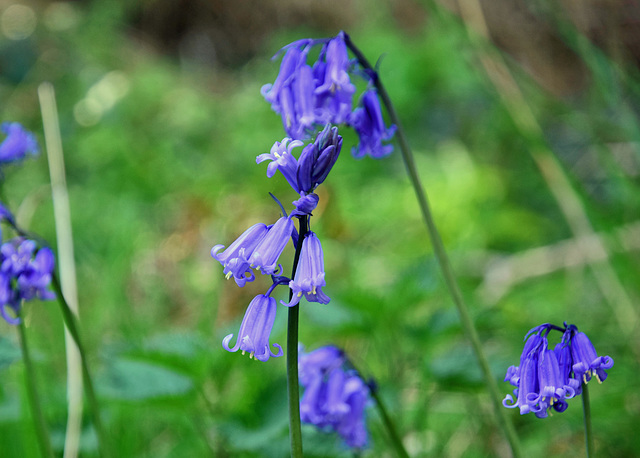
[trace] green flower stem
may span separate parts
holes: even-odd
[[[389,416],[380,396],[377,389],[371,389],[371,395],[375,402],[377,408],[389,435],[394,447],[396,450],[398,457],[405,458],[410,458],[395,427],[394,423]]]
[[[379,412],[380,416],[399,457],[408,458],[409,456],[404,446],[393,421],[389,415],[381,397],[379,395],[378,389],[375,380],[371,379],[367,383],[369,390]],[[366,380],[359,368],[350,360],[348,360],[348,364],[352,367],[363,381]]]
[[[74,314],[67,303],[64,297],[59,280],[55,274],[52,277],[52,284],[55,290],[61,310],[64,322],[78,349],[81,359],[82,370],[86,393],[88,401],[91,407],[91,412],[93,423],[95,429],[99,440],[101,456],[111,456],[108,452],[107,437],[101,421],[99,404],[96,397],[91,375],[88,367],[86,353],[80,338],[79,331]]]
[[[595,455],[595,451],[592,430],[590,408],[590,402],[588,388],[587,384],[583,382],[582,389],[582,398],[584,421],[585,435],[586,457],[588,458]]]
[[[299,398],[298,361],[298,336],[299,304],[288,308],[287,347],[286,355],[288,399],[289,405],[290,436],[291,452],[292,458],[303,458]],[[299,218],[299,232],[294,259],[291,278],[294,279],[297,268],[304,237],[308,230],[308,216],[305,215]],[[291,301],[293,294],[293,290],[290,290],[289,301]]]
[[[345,34],[345,42],[363,67],[370,72],[373,81],[393,123],[397,128],[396,134],[408,175],[413,186],[424,221],[437,259],[449,291],[458,311],[463,328],[471,343],[472,347],[485,379],[499,426],[502,428],[511,447],[513,456],[517,458],[522,456],[520,444],[514,428],[502,405],[496,380],[492,374],[478,335],[465,303],[442,241],[434,221],[423,185],[418,174],[414,158],[398,116],[387,92],[375,70],[361,52],[351,41],[349,36]]]
[[[30,406],[36,431],[36,435],[41,449],[42,456],[53,458],[54,454],[51,445],[47,425],[42,411],[35,380],[35,373],[29,351],[27,341],[24,321],[19,311],[17,317],[21,320],[18,326],[21,349],[25,368],[25,382],[26,382]]]

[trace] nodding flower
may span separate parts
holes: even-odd
[[[344,36],[342,33],[332,38],[315,40],[307,39],[299,40],[284,47],[276,55],[284,52],[279,73],[274,83],[265,85],[261,89],[261,93],[275,112],[281,115],[286,134],[294,139],[308,139],[317,127],[328,123],[339,124],[345,122],[351,112],[355,87],[351,82],[349,74],[352,64],[348,57]],[[315,45],[322,45],[317,60],[311,64],[306,61],[309,53]]]
[[[322,287],[326,286],[325,278],[323,254],[322,248],[319,240],[314,232],[308,232],[303,240],[300,255],[299,262],[295,274],[294,279],[290,281],[289,285],[292,291],[292,300],[288,303],[281,301],[282,304],[290,307],[298,304],[303,295],[310,302],[317,302],[323,304],[329,303],[330,299],[327,295],[323,293]]]
[[[572,369],[576,378],[586,384],[594,376],[600,384],[606,379],[608,375],[605,371],[611,368],[614,363],[612,358],[608,356],[599,356],[589,338],[582,332],[578,332],[576,326],[570,327],[569,331],[571,334],[570,345],[572,361],[573,362]]]
[[[271,357],[279,357],[283,355],[283,351],[280,345],[273,343],[273,347],[278,350],[275,352],[271,349],[269,340],[271,331],[275,320],[277,306],[275,299],[266,295],[260,294],[251,301],[247,309],[239,330],[235,346],[230,349],[229,344],[234,334],[230,334],[225,337],[222,344],[227,351],[234,352],[241,350],[243,354],[248,351],[250,356],[260,361],[266,361]]]
[[[562,413],[568,406],[567,400],[582,393],[582,383],[587,383],[593,375],[600,381],[606,380],[607,374],[604,370],[613,367],[613,360],[607,356],[599,357],[585,333],[578,332],[577,326],[564,324],[564,329],[548,323],[532,328],[525,337],[526,341],[521,357],[519,366],[510,366],[504,379],[515,386],[514,395],[518,397],[516,402],[511,395],[507,395],[503,401],[503,405],[510,408],[519,407],[521,415],[532,412],[539,418],[547,417],[550,408]],[[563,331],[562,339],[553,350],[549,350],[547,337],[551,330]]]
[[[251,268],[259,269],[263,275],[271,275],[277,272],[279,269],[277,262],[288,241],[290,240],[294,229],[294,225],[290,217],[281,217],[268,231],[255,248],[248,260]]]
[[[352,153],[355,158],[361,158],[367,155],[377,159],[384,157],[392,153],[393,149],[393,144],[383,144],[383,141],[388,141],[395,135],[396,127],[394,124],[387,128],[382,117],[382,113],[377,93],[375,89],[371,88],[364,92],[360,100],[360,107],[355,110],[349,117],[347,123],[355,130],[359,137],[359,145],[352,147]]]
[[[227,279],[233,277],[239,287],[243,287],[247,281],[250,282],[254,280],[255,276],[252,271],[248,259],[252,253],[268,232],[268,227],[264,224],[258,223],[248,229],[226,249],[221,252],[224,248],[224,245],[216,245],[212,248],[211,253],[212,257],[221,263],[224,268],[223,272]]]

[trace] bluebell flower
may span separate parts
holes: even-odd
[[[248,260],[251,268],[259,269],[262,274],[269,275],[276,273],[279,269],[277,262],[288,241],[290,240],[294,229],[294,225],[290,217],[281,217],[268,231],[255,248]]]
[[[365,409],[370,392],[369,388],[356,371],[345,367],[347,361],[342,351],[333,346],[326,346],[309,353],[299,352],[299,376],[300,384],[305,390],[300,402],[301,422],[312,424],[323,430],[337,432],[349,447],[361,449],[367,445],[367,433],[365,421]]]
[[[22,303],[36,298],[42,300],[51,300],[56,298],[55,294],[49,289],[55,264],[54,256],[51,250],[45,247],[38,250],[34,241],[18,237],[3,244],[0,248],[0,314],[9,324],[18,324],[19,320],[16,316],[20,309]]]
[[[295,139],[307,139],[317,126],[329,123],[337,124],[345,122],[352,108],[352,100],[355,87],[350,81],[349,72],[350,65],[343,33],[331,39],[315,40],[306,39],[297,41],[286,46],[277,54],[284,53],[279,73],[274,83],[262,86],[261,92],[274,111],[282,116],[283,124],[288,136]],[[312,66],[306,61],[311,48],[318,44],[322,44],[318,59]]]
[[[310,231],[306,234],[302,244],[299,261],[294,278],[289,284],[293,294],[290,303],[280,302],[289,307],[297,305],[303,295],[310,302],[317,302],[323,304],[327,304],[331,299],[323,293],[322,287],[326,286],[324,268],[323,252],[320,242],[315,233]]]
[[[343,138],[338,134],[338,128],[327,124],[324,128],[317,136],[314,142],[309,144],[304,148],[298,161],[297,173],[297,180],[299,192],[310,193],[325,180],[338,158],[341,150]]]
[[[565,341],[564,335],[562,341],[555,346],[554,351],[558,362],[559,374],[562,379],[562,384],[570,387],[575,392],[575,396],[581,394],[581,389],[582,381],[573,377],[572,367],[573,363],[570,346],[568,345],[569,341]]]
[[[267,168],[267,175],[269,178],[273,177],[276,171],[279,170],[294,190],[298,193],[300,192],[297,177],[298,162],[291,152],[292,149],[303,145],[303,142],[299,140],[291,140],[291,138],[284,138],[282,142],[275,142],[269,153],[260,154],[255,160],[258,164],[267,160],[271,161]]]
[[[248,259],[258,245],[267,234],[268,230],[266,224],[258,223],[248,229],[224,251],[220,253],[220,251],[224,249],[224,245],[216,245],[212,248],[211,253],[212,257],[221,263],[224,268],[224,273],[227,279],[233,277],[239,287],[243,287],[247,281],[251,282],[256,278],[252,271]]]
[[[511,385],[516,387],[513,392],[517,399],[514,403],[512,395],[507,395],[503,401],[504,406],[510,408],[518,407],[522,415],[532,411],[532,406],[527,400],[531,394],[537,394],[539,390],[538,375],[538,362],[540,353],[547,338],[542,336],[537,332],[525,335],[526,342],[520,360],[520,366],[510,366],[505,377],[505,381],[509,381]]]
[[[338,124],[345,122],[352,108],[352,99],[356,87],[350,82],[349,69],[353,66],[348,57],[347,49],[343,31],[335,37],[329,40],[321,51],[318,61],[314,65],[314,75],[316,83],[315,93],[317,97],[316,103],[319,114],[318,118],[319,124],[333,123]]]
[[[614,364],[613,359],[608,356],[598,356],[596,350],[588,337],[583,332],[577,332],[577,328],[574,327],[570,342],[571,354],[573,363],[572,368],[575,378],[586,383],[594,376],[600,383],[606,379],[607,375],[604,369],[610,369]]]
[[[364,92],[360,100],[360,105],[349,117],[347,122],[357,133],[359,137],[359,144],[352,149],[352,153],[355,158],[361,158],[367,155],[377,159],[389,155],[393,150],[393,144],[383,144],[383,141],[389,141],[393,136],[397,127],[393,125],[387,128],[382,117],[382,113],[377,93],[375,89],[371,88]]]
[[[548,408],[552,407],[559,412],[566,410],[567,406],[565,399],[571,399],[575,394],[575,390],[572,386],[565,383],[566,378],[560,372],[560,366],[555,352],[546,348],[547,343],[543,342],[544,349],[540,352],[538,362],[538,393],[529,393],[526,400],[538,417],[542,418],[546,417]]]
[[[283,112],[282,105],[282,95],[286,88],[290,93],[292,83],[295,78],[299,67],[306,64],[306,57],[312,40],[299,40],[281,49],[274,57],[275,58],[285,51],[281,63],[279,72],[274,83],[264,85],[261,89],[261,93],[267,102],[271,103],[272,109],[277,113]]]
[[[275,320],[277,306],[275,299],[268,296],[260,294],[251,301],[247,309],[240,327],[235,346],[230,349],[229,344],[234,334],[227,335],[223,340],[222,345],[227,351],[234,352],[241,350],[243,354],[248,351],[251,356],[260,361],[266,361],[271,357],[279,357],[283,355],[283,351],[280,345],[274,343],[273,346],[278,352],[274,352],[271,348],[269,340],[271,331]]]
[[[599,357],[589,339],[574,326],[565,324],[564,329],[550,324],[544,324],[534,328],[525,336],[526,342],[520,361],[520,366],[510,366],[504,379],[515,386],[514,395],[518,397],[515,403],[511,395],[507,395],[503,402],[506,407],[519,407],[521,415],[532,412],[539,418],[547,417],[550,408],[562,413],[568,406],[567,400],[582,393],[582,382],[587,383],[593,374],[600,381],[608,377],[604,370],[613,367],[613,361],[609,356]],[[547,336],[551,330],[563,331],[562,341],[555,346],[554,350],[549,350]]]
[[[0,265],[0,270],[8,275],[16,277],[24,272],[27,266],[30,262],[37,247],[36,241],[25,239],[19,237],[3,244],[0,248],[0,254],[2,261]]]
[[[28,154],[36,155],[39,150],[37,141],[34,135],[30,132],[26,130],[18,123],[3,122],[0,126],[0,130],[8,136],[5,139],[0,145],[0,163],[6,163],[18,161],[22,159]]]
[[[54,293],[48,289],[52,279],[52,273],[55,267],[55,260],[53,252],[48,247],[44,247],[37,251],[36,255],[27,265],[23,272],[17,276],[17,285],[21,299],[28,301],[37,298],[41,300],[52,300],[56,297]]]

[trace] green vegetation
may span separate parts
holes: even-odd
[[[509,364],[517,364],[526,331],[542,322],[573,323],[589,335],[598,351],[616,360],[604,385],[591,384],[590,397],[596,456],[632,456],[640,446],[636,422],[640,408],[639,341],[633,320],[640,294],[640,139],[638,70],[618,56],[610,57],[563,21],[550,21],[589,73],[586,83],[569,95],[555,96],[540,87],[513,59],[468,34],[464,21],[432,3],[420,26],[407,27],[407,18],[383,2],[349,3],[350,17],[330,16],[323,26],[302,24],[269,33],[255,56],[231,65],[214,66],[160,54],[134,32],[135,8],[125,2],[56,3],[56,8],[35,9],[35,31],[21,40],[0,37],[0,119],[19,122],[35,133],[44,147],[37,87],[46,80],[55,86],[70,196],[82,332],[112,449],[121,457],[196,456],[287,457],[289,445],[284,357],[261,363],[222,350],[222,337],[236,331],[248,302],[269,283],[262,277],[241,289],[225,281],[219,264],[208,255],[213,244],[227,244],[253,223],[275,221],[280,211],[267,192],[288,203],[296,198],[284,180],[269,180],[254,158],[284,136],[280,121],[260,95],[260,87],[274,79],[279,65],[268,59],[283,45],[298,38],[335,35],[343,26],[369,59],[380,58],[380,73],[406,129],[443,239],[501,391],[513,391],[503,378]],[[329,305],[301,303],[299,340],[308,348],[331,343],[344,347],[359,369],[374,378],[411,456],[508,456],[508,445],[495,421],[481,376],[436,262],[398,152],[383,160],[355,160],[349,155],[356,136],[345,130],[343,152],[328,180],[318,189],[322,203],[314,213],[314,229],[323,239]],[[62,453],[67,414],[63,323],[56,303],[30,303],[23,311],[40,395],[56,453]],[[27,402],[17,329],[0,321],[0,455],[6,458],[40,456]],[[4,169],[3,191],[21,226],[56,242],[46,154]],[[565,412],[543,420],[509,410],[527,456],[585,456],[581,405],[576,398]],[[610,256],[591,269],[584,254],[594,243],[580,245],[537,164],[536,150],[552,151]],[[543,136],[534,138],[514,117],[510,94],[487,75],[482,58],[504,58]],[[303,425],[305,456],[350,456],[338,439]],[[376,410],[369,409],[370,447],[364,456],[383,456],[391,448]],[[86,405],[80,455],[97,456],[95,435]],[[628,311],[610,281],[597,279],[603,264],[619,282],[632,304]],[[279,310],[270,342],[286,343],[286,312]]]

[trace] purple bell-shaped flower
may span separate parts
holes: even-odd
[[[269,340],[271,331],[275,320],[277,306],[275,299],[262,294],[257,296],[252,300],[247,309],[239,330],[236,343],[232,349],[228,346],[234,334],[227,335],[223,340],[222,345],[227,351],[234,352],[241,350],[243,354],[249,352],[250,356],[260,361],[266,361],[271,357],[279,357],[283,355],[283,351],[280,345],[272,344],[278,350],[275,352],[271,349]]]

